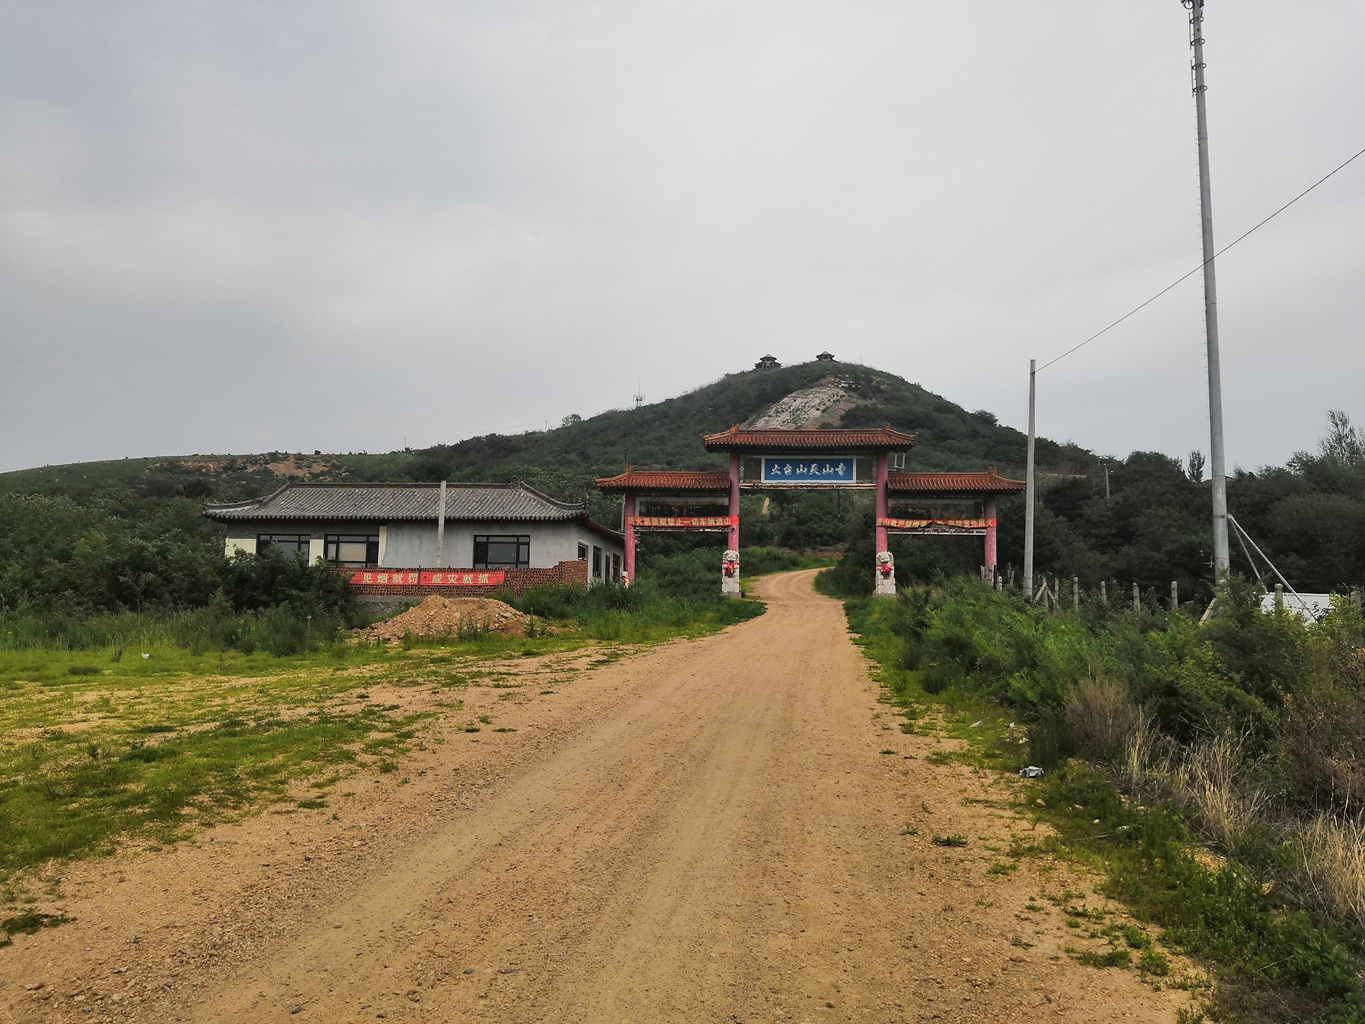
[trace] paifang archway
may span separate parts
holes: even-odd
[[[998,494],[1023,490],[1025,482],[999,477],[995,471],[922,473],[895,471],[889,467],[894,453],[903,454],[915,445],[917,436],[885,427],[870,429],[751,430],[736,425],[726,432],[702,436],[705,450],[729,454],[729,472],[637,470],[632,467],[617,476],[595,480],[600,492],[624,495],[625,582],[634,582],[636,537],[638,531],[699,531],[727,533],[728,541],[721,568],[722,593],[739,596],[739,555],[740,493],[745,490],[796,489],[862,489],[876,492],[874,593],[893,597],[896,591],[889,535],[979,535],[985,537],[983,565],[993,574],[996,564],[996,501]]]

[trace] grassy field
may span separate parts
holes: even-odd
[[[486,634],[463,638],[407,639],[399,645],[376,645],[354,636],[307,653],[282,657],[231,650],[202,653],[168,644],[71,650],[0,650],[0,880],[53,860],[109,853],[128,840],[169,843],[191,836],[195,829],[283,801],[307,807],[323,807],[338,782],[361,768],[389,772],[417,741],[422,718],[370,699],[369,689],[388,687],[460,688],[493,661],[568,653],[592,646],[613,659],[641,645],[704,634],[763,611],[760,603],[654,600],[635,610],[592,607],[582,622],[568,619],[530,639]]]

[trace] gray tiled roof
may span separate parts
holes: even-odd
[[[438,514],[439,484],[368,485],[330,484],[288,484],[267,497],[227,504],[205,504],[204,516],[219,522],[250,520],[434,520]],[[458,520],[559,521],[584,517],[584,505],[560,502],[522,484],[472,484],[448,483],[446,513],[448,519]]]

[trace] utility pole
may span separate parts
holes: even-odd
[[[1196,105],[1204,286],[1210,427],[1210,448],[1212,479],[1212,507],[1215,575],[1220,578],[1227,575],[1229,567],[1229,546],[1221,382],[1212,218],[1209,151],[1208,145],[1203,27],[1205,0],[1181,0],[1190,13],[1190,35],[1193,52],[1193,89]]]
[[[1023,580],[1024,588],[1031,602],[1033,597],[1035,474],[1035,435],[1036,359],[1030,359],[1027,453],[1025,528]]]

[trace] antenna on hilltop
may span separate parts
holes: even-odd
[[[633,397],[636,409],[640,408],[644,402],[645,397],[641,390],[642,381],[637,380],[637,390]]]

